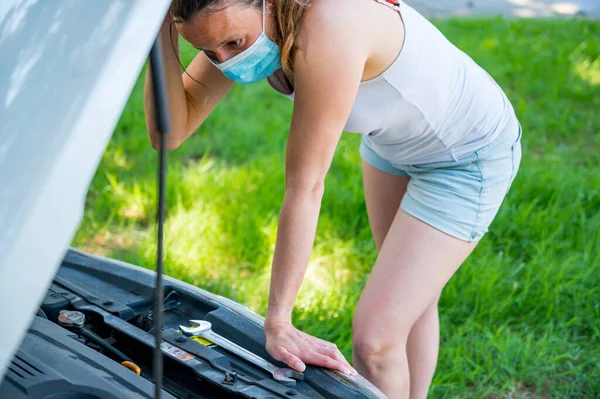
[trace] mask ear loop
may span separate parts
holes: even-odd
[[[263,0],[263,5],[262,25],[262,33],[265,33],[266,14],[266,4],[267,0]]]

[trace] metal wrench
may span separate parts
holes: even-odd
[[[190,320],[191,327],[179,326],[185,335],[202,337],[213,342],[219,346],[261,368],[272,374],[273,379],[287,386],[295,386],[296,380],[303,380],[305,375],[289,368],[280,368],[257,355],[234,343],[212,331],[210,322],[203,320]]]

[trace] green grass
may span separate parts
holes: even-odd
[[[489,71],[507,92],[524,127],[522,167],[510,193],[486,237],[445,289],[440,305],[442,329],[440,359],[432,391],[434,398],[600,398],[600,113],[600,24],[582,21],[506,21],[499,19],[437,21],[443,33]],[[166,274],[239,301],[263,315],[266,309],[270,267],[284,185],[284,149],[293,103],[272,91],[265,82],[247,87],[235,87],[209,119],[180,149],[169,153],[169,178],[166,229]],[[340,143],[327,182],[313,257],[295,309],[294,320],[299,329],[337,343],[349,360],[351,355],[351,317],[376,255],[370,232],[362,190],[358,136],[346,134]],[[72,245],[150,268],[154,268],[155,185],[157,154],[149,145],[145,129],[140,78],[95,176],[87,199],[85,217]],[[186,46],[183,59],[188,62],[195,52]]]

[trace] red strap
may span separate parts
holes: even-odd
[[[392,9],[396,11],[399,11],[401,6],[401,4],[399,0],[375,0],[375,1]]]

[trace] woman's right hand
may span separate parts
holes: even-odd
[[[266,347],[267,352],[274,358],[284,363],[299,372],[303,372],[307,364],[334,369],[351,376],[357,375],[356,371],[346,360],[335,344],[320,339],[300,331],[293,326],[290,322],[274,322],[267,319],[265,323]]]

